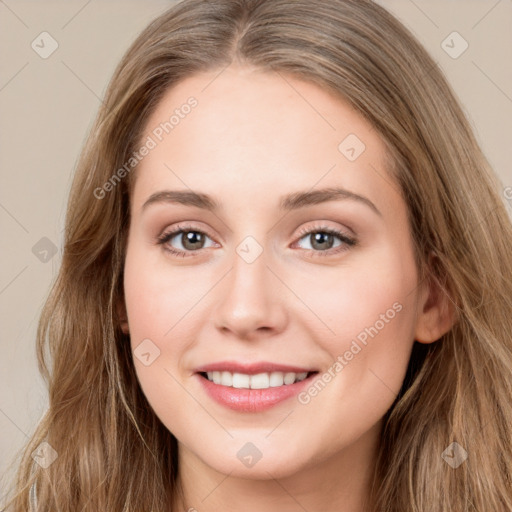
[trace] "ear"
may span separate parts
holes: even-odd
[[[123,333],[125,334],[129,334],[129,327],[128,323],[127,314],[124,298],[121,298],[118,302],[116,307],[119,324]]]
[[[456,321],[456,308],[454,303],[438,281],[434,276],[433,269],[439,259],[432,253],[429,258],[428,273],[421,286],[418,305],[419,312],[415,332],[415,340],[420,343],[427,344],[432,343],[438,340],[452,328]]]

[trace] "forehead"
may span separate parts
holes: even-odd
[[[181,81],[166,92],[147,122],[142,141],[152,141],[150,150],[137,167],[134,203],[139,204],[150,194],[160,188],[198,189],[214,195],[223,191],[231,197],[248,198],[258,195],[260,202],[286,191],[318,187],[343,186],[357,192],[379,195],[385,177],[386,147],[371,125],[345,101],[315,84],[279,72],[265,72],[250,68],[230,66],[224,70],[193,75]]]

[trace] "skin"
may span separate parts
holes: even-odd
[[[167,92],[148,121],[142,141],[192,95],[199,103],[139,164],[131,200],[131,218],[125,265],[123,330],[130,333],[132,349],[148,338],[161,353],[148,367],[133,357],[140,386],[158,417],[179,441],[180,480],[186,497],[176,510],[214,511],[222,509],[253,511],[363,511],[377,451],[382,418],[392,404],[403,382],[414,339],[427,344],[438,339],[452,325],[441,296],[428,281],[419,282],[405,203],[385,165],[385,146],[373,128],[344,101],[311,83],[290,76],[232,65],[222,72],[194,74]],[[373,325],[397,302],[403,307],[306,405],[293,397],[261,413],[239,413],[217,404],[204,391],[193,369],[205,364],[230,359],[240,361],[269,361],[328,371],[362,331]],[[381,214],[359,200],[339,199],[282,213],[277,204],[285,193],[339,186],[370,200]],[[184,258],[167,253],[156,237],[185,221],[206,235],[203,244],[196,243]],[[216,213],[191,206],[162,202],[141,207],[153,193],[166,189],[202,192],[214,196],[221,206]],[[358,244],[349,247],[336,237],[318,248],[310,234],[299,234],[301,228],[318,234],[325,226],[355,237]],[[349,134],[356,134],[367,148],[352,162],[337,147]],[[235,251],[248,235],[254,237],[263,252],[250,264]],[[249,441],[261,451],[262,457],[253,467],[245,467],[236,454]],[[179,233],[167,245],[186,252],[186,240]]]

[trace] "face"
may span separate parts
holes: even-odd
[[[181,452],[216,471],[253,478],[282,477],[347,454],[357,446],[374,446],[382,419],[400,389],[422,317],[425,295],[419,285],[405,203],[385,165],[385,145],[369,124],[346,103],[317,86],[282,74],[268,74],[249,68],[229,67],[224,71],[194,75],[168,91],[148,121],[142,141],[149,148],[136,171],[125,265],[125,305],[135,367],[141,388],[161,422],[177,437]]]

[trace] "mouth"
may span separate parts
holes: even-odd
[[[277,371],[252,374],[224,371],[209,371],[207,372],[197,372],[201,377],[217,385],[239,389],[266,389],[292,385],[303,381],[318,373],[317,371],[303,372],[283,372]]]
[[[286,371],[277,371],[275,365],[267,365],[245,366],[242,371],[239,364],[237,370],[226,370],[227,363],[221,371],[217,363],[215,370],[212,365],[200,369],[195,374],[206,396],[218,404],[233,411],[240,413],[252,413],[265,411],[298,395],[306,386],[310,385],[315,377],[319,372],[316,370],[303,372],[304,368],[279,366],[280,369],[286,369]]]

